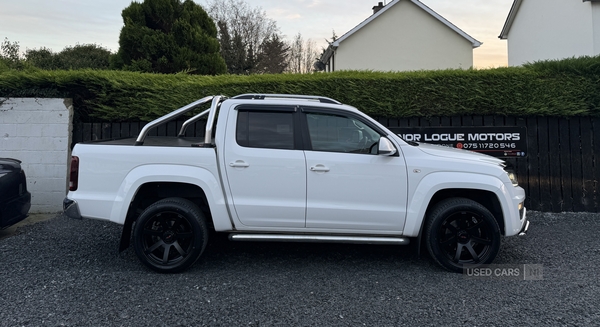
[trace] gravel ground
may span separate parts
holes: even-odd
[[[600,243],[596,234],[600,227],[600,214],[554,214],[530,212],[531,227],[528,236],[506,238],[495,264],[543,264],[543,280],[474,280],[440,269],[426,256],[415,258],[410,247],[281,243],[232,243],[221,237],[213,237],[203,257],[189,271],[174,275],[162,275],[152,272],[139,263],[132,248],[118,254],[120,225],[92,220],[72,220],[62,216],[18,229],[16,235],[0,240],[0,326],[394,326],[405,325],[484,326],[565,325],[600,326],[600,282],[597,276],[600,265]]]

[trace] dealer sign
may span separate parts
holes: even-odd
[[[429,143],[479,152],[497,157],[525,157],[527,154],[527,134],[526,127],[492,127],[393,127],[388,129],[397,134],[406,141],[421,142]]]

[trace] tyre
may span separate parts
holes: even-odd
[[[428,250],[433,259],[441,266],[451,271],[462,272],[464,265],[473,265],[477,266],[491,263],[499,251],[501,240],[500,230],[496,220],[489,210],[477,202],[464,198],[451,198],[442,201],[435,205],[428,215],[425,231],[425,239]]]
[[[139,217],[136,222],[134,230],[134,246],[137,257],[147,266],[160,273],[175,273],[183,271],[195,263],[205,249],[208,238],[208,233],[205,218],[201,210],[191,201],[180,198],[168,198],[156,202],[146,208]]]

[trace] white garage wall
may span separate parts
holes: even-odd
[[[68,99],[5,98],[0,98],[0,157],[14,158],[22,161],[22,166],[25,171],[28,182],[28,189],[32,196],[32,205],[30,213],[42,213],[57,212],[62,210],[62,202],[66,194],[68,179],[68,164],[70,160],[71,125],[73,113],[72,101]]]

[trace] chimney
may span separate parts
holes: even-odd
[[[379,2],[377,6],[375,6],[371,9],[373,9],[373,14],[375,14],[384,7],[383,2]]]

